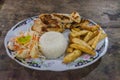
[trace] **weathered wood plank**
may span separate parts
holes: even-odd
[[[119,33],[120,29],[120,0],[5,0],[5,1],[0,12],[0,80],[47,80],[119,80],[120,78],[119,73],[120,75],[120,63],[119,65],[120,59],[120,31]],[[73,70],[69,71],[61,72],[41,71],[37,71],[22,67],[22,66],[18,64],[7,56],[4,46],[4,39],[5,35],[9,29],[19,21],[24,19],[30,17],[37,15],[41,13],[48,13],[57,12],[66,13],[70,13],[73,11],[77,11],[83,16],[87,18],[89,18],[95,21],[100,24],[104,28],[108,35],[109,39],[109,47],[107,52],[105,56],[103,56],[100,60],[95,63],[94,64],[82,69]]]
[[[5,26],[11,27],[16,23],[19,21],[24,19],[30,17],[37,15],[41,13],[47,13],[56,12],[67,13],[71,13],[73,11],[77,11],[83,16],[87,18],[89,18],[95,21],[103,26],[118,27],[120,26],[119,21],[120,23],[120,3],[119,5],[120,1],[118,0],[115,1],[111,0],[95,0],[97,1],[91,0],[86,0],[82,1],[78,0],[75,1],[71,0],[48,0],[50,1],[44,0],[40,0],[42,1],[36,0],[31,0],[27,1],[21,0],[20,1],[14,0],[6,0],[5,3],[2,8],[0,12],[0,22],[4,23],[0,25],[7,27]],[[6,22],[12,23],[11,25],[3,24]]]

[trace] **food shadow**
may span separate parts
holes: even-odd
[[[70,79],[71,80],[77,80],[82,78],[85,77],[96,68],[97,68],[101,61],[101,57],[99,60],[92,64],[83,68],[73,70],[69,70],[68,72]]]

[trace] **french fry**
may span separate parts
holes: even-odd
[[[106,37],[107,37],[107,34],[103,33],[102,33],[99,39],[99,41],[100,41]]]
[[[100,37],[99,40],[100,41],[106,37],[107,37],[107,34],[105,33],[104,32],[101,28],[100,31],[102,32]]]
[[[68,49],[67,47],[67,53],[69,53],[73,52],[73,48],[69,47]]]
[[[78,35],[80,36],[83,35],[87,34],[89,32],[87,30],[84,30],[80,31]]]
[[[83,31],[76,32],[72,32],[70,33],[72,37],[73,36],[74,37],[84,35],[88,33],[88,31],[86,30],[81,30]]]
[[[80,58],[81,52],[80,50],[74,50],[73,52],[69,54],[64,57],[63,62],[64,63],[66,64],[71,62],[78,58],[79,56]]]
[[[94,49],[95,49],[99,41],[100,37],[102,33],[102,31],[99,31],[99,33],[95,39],[92,45],[90,46]]]
[[[69,38],[70,43],[74,37],[73,36],[72,37],[70,33]]]
[[[91,27],[90,30],[93,31],[99,30],[100,26],[98,25],[92,25],[94,26],[89,26]]]
[[[77,33],[77,32],[75,29],[71,29],[72,34],[73,33]]]
[[[71,31],[74,31],[77,32],[81,30],[78,28],[75,28],[71,29]]]
[[[84,39],[85,42],[88,42],[93,34],[93,32],[88,32]]]
[[[70,43],[70,47],[75,49],[79,49],[79,44],[72,43],[71,45]]]
[[[95,31],[99,29],[101,27],[98,25],[93,25],[91,26],[87,24],[89,23],[82,23],[80,27],[83,29],[91,31]]]
[[[69,34],[73,37],[74,37],[78,36],[77,32],[72,32]]]
[[[94,38],[94,37],[98,35],[99,31],[97,30],[98,31],[94,31],[92,36],[91,36],[90,40]]]
[[[81,45],[87,48],[92,49],[86,42],[82,40],[77,38],[73,38],[72,41],[73,43]]]
[[[95,37],[89,41],[88,44],[91,46],[95,40],[97,38]]]
[[[77,38],[73,38],[72,41],[74,44],[71,44],[70,47],[79,49],[84,52],[92,55],[95,55],[95,51],[93,50],[92,49],[87,43]]]
[[[87,48],[84,46],[77,44],[71,44],[70,47],[73,48],[78,49],[86,53],[94,56],[95,55],[95,51],[91,49]]]
[[[105,38],[107,35],[104,33],[103,32],[100,36],[100,37],[98,42]],[[97,36],[95,37],[88,42],[89,45],[91,46],[96,39]]]

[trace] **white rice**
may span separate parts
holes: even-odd
[[[51,32],[47,32],[43,34],[40,38],[40,44],[42,52],[46,57],[50,59],[54,59],[59,57],[64,54],[65,51],[67,47],[67,41],[63,34],[62,34],[58,32],[50,31]]]

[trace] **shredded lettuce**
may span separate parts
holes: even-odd
[[[17,39],[18,43],[23,44],[23,45],[30,41],[31,40],[31,36],[29,34],[28,36],[20,37]]]

